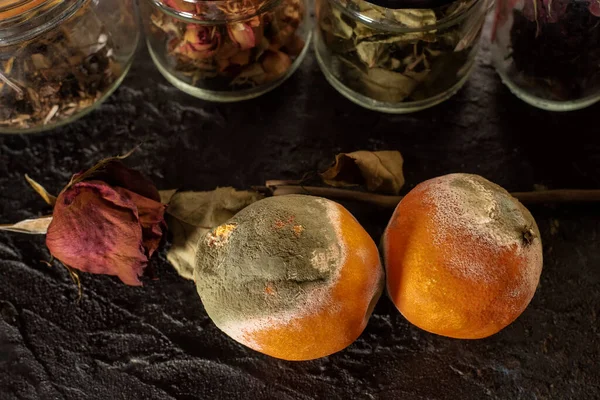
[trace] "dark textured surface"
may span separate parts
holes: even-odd
[[[382,298],[363,336],[345,351],[313,362],[292,363],[272,359],[238,345],[215,328],[204,312],[192,283],[179,278],[161,254],[153,261],[159,280],[147,280],[142,288],[127,287],[111,277],[83,275],[84,297],[77,305],[77,291],[64,268],[46,266],[39,261],[50,259],[42,238],[0,233],[0,399],[352,399],[591,399],[600,397],[600,347],[598,314],[600,310],[600,205],[531,208],[543,234],[545,263],[540,285],[531,305],[517,321],[498,334],[485,340],[461,341],[428,334],[407,323],[386,298]],[[225,184],[243,188],[276,178],[298,178],[305,172],[325,167],[337,152],[364,149],[401,149],[406,159],[407,189],[428,178],[456,171],[478,173],[513,191],[532,190],[535,184],[555,188],[598,188],[600,184],[600,137],[597,124],[600,105],[573,114],[551,114],[530,108],[511,95],[495,75],[485,47],[471,80],[455,98],[428,111],[406,116],[382,115],[356,107],[328,86],[311,55],[292,79],[273,92],[253,101],[228,105],[210,104],[191,98],[167,84],[152,65],[145,51],[141,51],[128,79],[108,102],[83,120],[47,135],[0,137],[0,220],[15,221],[49,212],[48,207],[27,187],[22,175],[28,173],[52,191],[57,193],[73,172],[89,166],[99,158],[119,154],[141,142],[145,144],[128,162],[146,173],[161,188],[211,189]],[[347,204],[377,241],[391,212]]]

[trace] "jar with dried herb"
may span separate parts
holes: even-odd
[[[317,19],[315,49],[320,66],[328,81],[343,95],[362,106],[379,111],[393,113],[404,113],[416,111],[433,106],[451,97],[465,83],[473,66],[487,8],[488,0],[374,0],[370,2],[362,0],[316,0]]]
[[[42,131],[66,124],[90,112],[116,89],[128,71],[138,43],[139,33],[137,7],[134,0],[75,0],[71,1],[53,0],[0,0],[0,133],[21,133]]]
[[[276,87],[288,78],[299,66],[306,53],[311,34],[306,0],[142,0],[141,5],[149,50],[156,65],[166,79],[182,91],[205,100],[227,102],[254,98]]]
[[[497,0],[494,26],[492,37],[492,52],[494,64],[503,81],[515,95],[532,105],[544,109],[555,111],[565,111],[583,108],[600,101],[600,0]]]

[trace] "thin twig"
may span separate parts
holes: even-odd
[[[337,188],[285,185],[283,186],[255,187],[255,189],[262,192],[266,192],[274,196],[294,194],[305,194],[341,200],[351,200],[363,202],[384,208],[394,208],[399,203],[403,196],[384,195]],[[562,203],[577,203],[600,202],[600,190],[585,190],[564,189],[560,190],[552,190],[528,192],[515,192],[511,194],[520,201],[525,204]]]
[[[394,208],[402,198],[402,196],[397,196],[383,195],[336,188],[302,186],[286,185],[284,186],[275,186],[258,188],[254,188],[259,191],[265,191],[274,196],[278,196],[292,194],[305,194],[340,200],[353,200],[367,203],[385,208]]]
[[[289,186],[293,186],[302,185],[303,181],[304,180],[267,180],[265,184],[266,187],[270,187]]]
[[[559,190],[549,190],[529,192],[516,192],[510,193],[516,198],[525,204],[559,203],[577,203],[600,202],[600,190],[589,190],[567,189],[561,189]]]

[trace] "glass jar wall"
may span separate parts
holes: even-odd
[[[299,66],[306,53],[311,34],[306,0],[227,0],[223,1],[171,0],[141,0],[142,12],[149,50],[156,65],[161,72],[173,85],[194,96],[211,101],[238,101],[256,97],[276,87],[288,78]]]
[[[110,95],[118,86],[128,71],[139,40],[139,31],[136,5],[134,0],[76,0],[70,1],[48,0],[14,0],[0,3],[0,133],[17,133],[36,132],[53,128],[70,122],[86,114]]]
[[[516,96],[539,108],[556,111],[565,111],[579,109],[600,101],[600,0],[496,0],[496,10],[492,41],[492,53],[495,66],[503,81]]]
[[[432,8],[408,9],[394,9],[359,0],[316,0],[317,20],[315,46],[318,61],[327,79],[338,91],[351,100],[367,108],[390,113],[404,113],[416,111],[435,105],[452,96],[465,82],[473,66],[487,7],[487,0],[460,0]]]

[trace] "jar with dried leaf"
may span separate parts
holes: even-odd
[[[66,124],[88,113],[109,96],[120,84],[131,64],[139,39],[137,7],[134,0],[75,0],[71,1],[53,0],[0,0],[0,133],[21,133],[42,131]]]
[[[276,87],[288,78],[298,68],[306,53],[311,34],[306,0],[142,0],[141,5],[149,51],[157,67],[169,82],[181,90],[199,98],[211,101],[229,102],[254,98]]]
[[[318,62],[328,81],[342,94],[356,103],[370,109],[392,113],[409,113],[433,106],[449,98],[461,88],[473,67],[483,24],[488,7],[488,0],[405,0],[374,0],[370,2],[359,0],[316,0],[317,20],[315,46]]]

